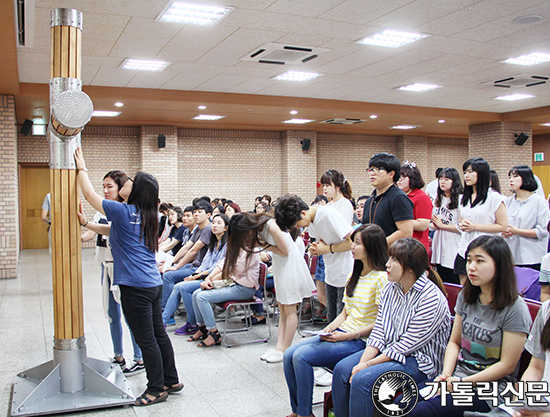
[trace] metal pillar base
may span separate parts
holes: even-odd
[[[62,392],[62,363],[56,363],[52,360],[18,374],[14,386],[11,411],[11,416],[24,416],[53,414],[134,404],[135,399],[122,371],[118,365],[84,356],[81,371],[76,366],[75,373],[81,373],[83,382],[83,389],[75,392]]]

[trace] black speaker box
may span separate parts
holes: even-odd
[[[522,132],[518,134],[516,132],[515,137],[516,137],[515,142],[518,146],[523,146],[525,142],[529,139],[529,136]]]
[[[311,140],[309,139],[303,139],[301,142],[303,152],[304,151],[308,151],[311,143]]]
[[[166,139],[165,135],[161,134],[159,134],[158,137],[158,148],[165,148],[166,146]]]
[[[26,118],[21,128],[20,133],[24,135],[24,136],[28,136],[31,132],[32,131],[33,121]]]

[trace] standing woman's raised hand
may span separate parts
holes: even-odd
[[[86,168],[85,161],[83,155],[82,150],[80,147],[75,150],[74,157],[77,170],[81,171],[79,170],[87,171]]]

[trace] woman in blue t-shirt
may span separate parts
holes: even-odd
[[[157,213],[158,191],[158,182],[152,175],[139,171],[132,180],[130,177],[118,193],[128,204],[107,200],[95,193],[88,176],[82,152],[79,147],[75,153],[75,160],[78,173],[78,180],[85,198],[95,209],[104,214],[111,223],[110,240],[114,262],[114,284],[120,287],[122,308],[136,340],[142,351],[148,381],[147,388],[133,405],[140,406],[149,405],[166,400],[169,393],[180,391],[183,387],[178,378],[172,345],[163,325],[160,303],[163,288],[160,274],[156,268],[155,253],[158,248],[158,218]]]

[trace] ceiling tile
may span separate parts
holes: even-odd
[[[139,71],[133,71],[118,69],[108,68],[102,67],[97,73],[92,81],[91,81],[90,85],[99,86],[125,86],[136,76]]]
[[[132,88],[165,88],[170,85],[170,81],[177,76],[180,72],[175,72],[168,70],[158,72],[154,72],[138,71],[138,73],[125,87]]]
[[[292,0],[278,0],[266,9],[268,11],[282,13],[291,13],[295,15],[313,17],[317,17],[330,10],[336,6],[344,2],[344,0],[302,0],[298,1]]]
[[[227,75],[217,75],[211,79],[201,84],[193,89],[201,91],[213,91],[226,92],[231,88],[247,80],[250,77]]]
[[[187,72],[182,72],[178,75],[162,86],[163,89],[184,90],[193,90],[198,86],[211,79],[217,75],[211,73],[199,72],[195,73],[185,71]]]
[[[326,12],[319,17],[323,19],[353,23],[363,24],[392,12],[409,3],[412,3],[412,0],[389,0],[385,1],[369,0],[348,0],[343,3]]]

